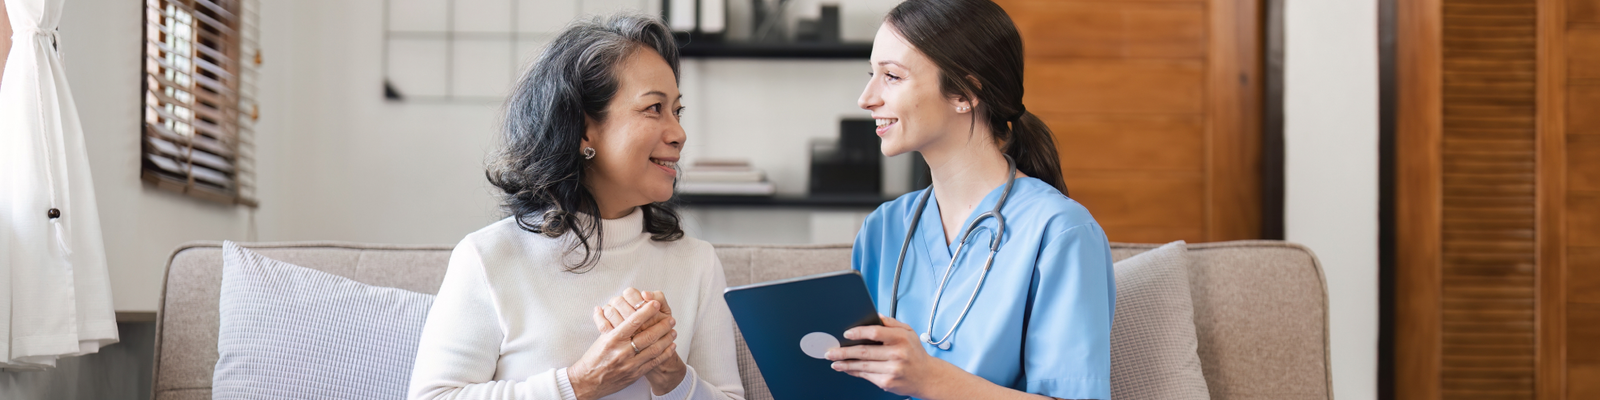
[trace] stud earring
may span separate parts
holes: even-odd
[[[585,159],[593,159],[596,154],[596,149],[592,147],[585,147],[582,152]]]
[[[970,108],[966,106],[962,106],[957,108],[958,112],[964,113],[968,111],[969,109]]]

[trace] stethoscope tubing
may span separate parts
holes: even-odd
[[[962,230],[957,248],[948,264],[934,297],[934,302],[930,309],[926,331],[920,336],[923,341],[947,351],[950,347],[949,341],[969,312],[983,286],[1001,242],[1005,227],[1005,220],[1001,212],[1008,199],[1010,191],[1015,182],[1016,168],[1014,160],[1007,155],[1003,155],[1008,163],[1007,181],[993,209],[980,214]],[[992,218],[996,220],[998,229],[991,240],[990,251],[986,259],[977,284],[959,316],[948,331],[936,341],[932,339],[935,317],[944,291],[953,271],[954,264],[959,260],[966,243],[985,218]],[[929,187],[919,199],[912,217],[896,263],[891,298],[890,317],[897,317],[899,283],[908,247],[914,237],[927,201],[931,197],[933,188]]]

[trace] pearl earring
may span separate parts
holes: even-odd
[[[958,112],[964,113],[968,111],[970,107],[962,106],[957,108]]]

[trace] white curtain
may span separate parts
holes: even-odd
[[[13,32],[12,43],[0,84],[0,368],[33,369],[53,367],[57,358],[92,353],[118,339],[98,215],[83,134],[62,65],[58,31],[64,0],[4,0]]]

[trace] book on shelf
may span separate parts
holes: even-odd
[[[682,181],[697,182],[761,182],[765,181],[765,176],[763,172],[759,170],[749,169],[720,169],[700,168],[696,167],[685,170],[680,178]]]
[[[730,195],[753,196],[769,196],[775,194],[775,185],[767,180],[764,172],[752,166],[748,159],[734,158],[699,158],[682,171],[678,181],[678,190],[680,194],[701,195]]]
[[[732,195],[755,196],[767,196],[775,194],[775,186],[770,182],[691,182],[679,181],[678,186],[679,194],[696,195]]]

